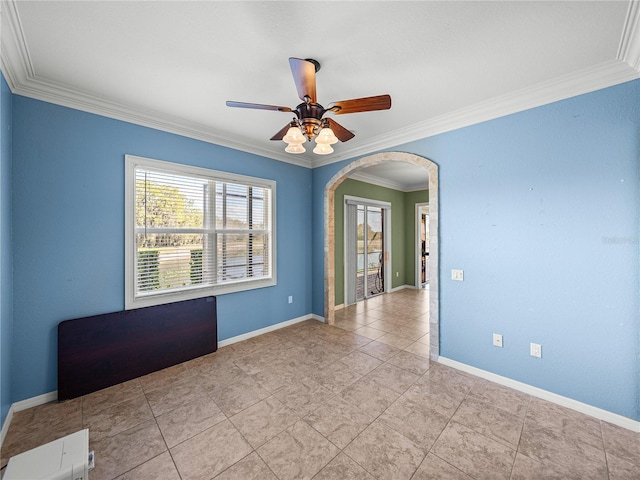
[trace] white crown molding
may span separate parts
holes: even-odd
[[[391,131],[373,140],[354,145],[329,156],[297,156],[285,153],[283,149],[252,145],[248,139],[216,134],[207,126],[150,110],[120,104],[46,80],[38,78],[32,64],[19,17],[14,0],[2,1],[1,67],[11,91],[16,94],[83,111],[164,131],[307,168],[315,168],[365,155],[468,126],[640,78],[640,6],[638,0],[633,0],[629,6],[617,58],[540,84],[503,95],[457,111],[421,122],[399,130]]]
[[[640,72],[640,1],[634,0],[630,2],[622,34],[618,51],[617,58],[627,63],[632,68]]]
[[[421,190],[425,190],[424,185],[420,186],[409,186],[392,180],[367,173],[361,172],[357,172],[350,175],[349,178],[360,181],[362,182],[379,186],[402,192],[409,192]]]
[[[1,35],[1,67],[12,93],[39,100],[135,124],[160,130],[281,161],[308,168],[311,168],[311,161],[305,158],[297,157],[276,149],[252,146],[246,139],[218,135],[204,125],[146,109],[128,106],[104,99],[86,92],[79,91],[58,83],[38,78],[33,66],[17,9],[15,0],[3,1]]]
[[[319,167],[343,160],[353,158],[433,136],[544,105],[626,82],[640,77],[640,73],[621,60],[612,60],[560,77],[553,80],[507,94],[443,115],[413,125],[407,128],[393,131],[381,136],[375,141],[362,146],[342,151],[337,155],[313,162],[313,168]]]
[[[404,185],[396,182],[389,179],[383,178],[373,175],[361,172],[357,172],[349,176],[349,178],[366,183],[375,185],[395,190],[402,191],[406,191]]]

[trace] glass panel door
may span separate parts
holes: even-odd
[[[376,295],[384,292],[384,275],[383,220],[383,209],[379,207],[366,206],[367,216],[367,266],[366,297]]]
[[[357,205],[356,227],[357,231],[356,236],[356,257],[357,261],[356,272],[356,301],[364,300],[366,288],[365,267],[366,249],[367,243],[365,240],[365,232],[366,228],[365,221],[365,205]]]

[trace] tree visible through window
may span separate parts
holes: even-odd
[[[127,255],[135,265],[127,265],[130,284],[127,288],[128,304],[153,304],[211,294],[259,287],[275,283],[272,265],[273,240],[272,227],[272,197],[275,187],[274,182],[162,162],[127,156],[128,184],[133,183],[133,206],[127,208],[127,213],[135,209],[133,229],[133,235],[127,235],[128,248],[134,250]]]

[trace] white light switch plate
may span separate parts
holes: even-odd
[[[451,271],[451,276],[452,280],[461,281],[465,280],[464,279],[464,274],[463,270],[453,269]]]

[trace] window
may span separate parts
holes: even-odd
[[[237,175],[126,155],[126,226],[125,305],[127,309],[275,285],[275,236],[273,232],[275,181]]]

